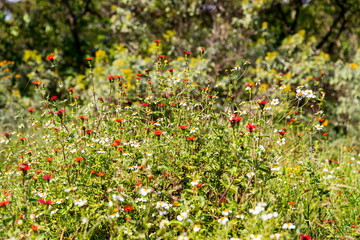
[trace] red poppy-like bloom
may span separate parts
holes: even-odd
[[[54,60],[55,56],[56,55],[51,54],[50,56],[49,54],[46,58],[46,60],[50,61]]]
[[[35,86],[39,86],[41,83],[39,80],[37,81],[32,82],[32,84],[37,85]]]
[[[286,129],[282,129],[284,130],[278,130],[277,132],[282,136],[284,136],[286,133]]]
[[[157,130],[153,132],[155,135],[160,136],[162,133],[163,135],[163,132],[159,130]]]
[[[173,72],[174,68],[169,68],[171,69],[167,69],[167,71],[172,72]]]
[[[142,103],[141,106],[146,106],[150,105],[150,103]]]
[[[156,55],[160,58],[165,58],[167,56],[165,55]]]
[[[154,40],[153,42],[157,43],[158,44],[162,41],[160,40]]]
[[[229,120],[231,123],[237,123],[243,119],[237,114],[232,114],[232,115]]]
[[[90,134],[94,131],[92,130],[87,130],[86,133],[88,134]]]
[[[189,136],[191,137],[187,137],[187,139],[190,141],[192,141],[197,137],[193,136]]]
[[[179,126],[180,129],[184,130],[188,128],[188,126],[182,125],[184,126]]]
[[[133,210],[133,207],[129,206],[125,206],[123,209],[125,210],[123,211],[129,212]]]
[[[63,109],[62,109],[60,110],[59,110],[53,114],[60,115],[61,115],[67,111]]]
[[[49,180],[53,177],[52,176],[51,174],[45,174],[43,177],[43,179],[48,180]]]
[[[252,84],[248,83],[250,84],[246,84],[246,86],[251,88],[252,86],[253,88],[254,84]]]
[[[139,186],[141,186],[143,182],[141,181],[134,183],[134,185]]]
[[[27,111],[32,112],[36,109],[34,108],[31,108],[27,109]]]
[[[67,90],[70,92],[73,92],[77,89],[73,88],[68,88]]]
[[[104,172],[103,172],[96,173],[98,174],[96,175],[101,177],[105,175],[105,173]]]
[[[76,157],[75,160],[76,161],[80,162],[81,161],[84,159],[81,157]]]
[[[16,168],[24,172],[25,174],[30,168],[31,170],[31,168],[28,163],[23,163],[19,164],[22,165]]]
[[[246,127],[249,132],[253,132],[256,128],[256,126],[254,124],[250,123],[249,122],[246,126]]]
[[[84,121],[88,119],[84,116],[79,116],[77,117]]]
[[[51,100],[53,101],[57,99],[59,97],[55,96],[51,96],[50,99]]]
[[[46,157],[46,161],[50,161],[49,162],[55,159],[53,158],[49,158],[51,157],[47,158]]]
[[[261,106],[265,106],[268,102],[267,100],[263,100],[257,103]]]
[[[202,55],[203,53],[204,55],[205,48],[201,47],[200,50]]]
[[[319,78],[315,78],[312,80],[317,81],[319,80]]]
[[[120,119],[115,119],[114,121],[119,123],[123,122],[124,119],[122,118],[118,118]]]
[[[53,204],[53,201],[49,200],[41,199],[37,201],[42,204],[49,205]]]
[[[34,225],[33,224],[30,228],[35,231],[38,230],[38,226]]]
[[[1,202],[0,203],[0,207],[2,207],[6,206],[11,202],[9,201],[3,201]]]
[[[87,57],[86,60],[90,61],[94,59],[94,57]]]
[[[311,240],[312,238],[308,235],[300,235],[300,240]]]
[[[187,55],[191,55],[192,53],[192,52],[184,50],[183,52]]]

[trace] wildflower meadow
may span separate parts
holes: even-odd
[[[329,5],[314,1],[133,1],[65,1],[51,3],[46,1],[6,1],[0,5],[6,11],[0,14],[1,43],[0,64],[0,239],[13,240],[27,239],[94,240],[116,239],[209,240],[307,240],[360,239],[360,196],[359,104],[360,50],[356,48],[355,19],[348,17],[357,5],[346,1],[325,0]],[[323,27],[318,23],[318,17],[329,20]],[[284,12],[278,17],[274,9]],[[20,53],[13,49],[23,47]]]

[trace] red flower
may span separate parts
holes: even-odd
[[[311,240],[312,238],[308,235],[300,235],[300,240]]]
[[[231,123],[236,123],[242,120],[242,118],[236,114],[232,114],[232,115],[229,120]]]
[[[55,111],[55,114],[61,116],[64,112],[65,114],[66,110],[62,109],[60,111],[59,109],[56,113]]]
[[[33,224],[30,228],[35,231],[38,230],[38,226],[34,225]]]
[[[53,55],[48,55],[46,58],[46,60],[50,61],[54,60],[55,56],[56,55],[51,54]]]
[[[118,119],[115,119],[114,121],[119,123],[123,122],[124,119],[122,118]]]
[[[158,44],[162,41],[160,40],[154,40],[153,42],[157,43]]]
[[[47,200],[41,199],[39,200],[38,201],[38,202],[46,205],[50,205],[54,203],[50,200]]]
[[[250,123],[249,122],[246,126],[246,127],[249,132],[253,132],[256,128],[256,126],[254,124]]]
[[[163,132],[159,130],[157,130],[153,132],[155,135],[160,136],[162,133],[163,135]]]
[[[200,50],[202,55],[203,53],[204,55],[205,48],[201,47]]]
[[[182,125],[184,126],[179,126],[180,129],[184,130],[188,128],[188,126]]]
[[[195,136],[189,136],[191,137],[187,137],[187,138],[189,141],[193,141],[195,138]]]
[[[35,86],[39,86],[41,83],[39,80],[37,81],[32,82],[32,84],[37,85]]]
[[[79,116],[77,117],[84,121],[88,119],[84,116]]]
[[[268,102],[267,100],[263,100],[257,103],[261,106],[265,106]]]
[[[27,109],[27,111],[32,112],[36,109],[34,108],[31,108]]]
[[[134,185],[139,186],[141,186],[143,182],[141,181],[134,183]]]
[[[184,50],[183,52],[187,55],[191,55],[192,53],[192,52]]]
[[[29,166],[28,167],[28,163],[23,163],[19,164],[22,165],[16,168],[22,171],[23,171],[24,174],[30,169],[32,168]]]
[[[88,134],[90,134],[94,131],[92,130],[87,130],[86,133]]]
[[[250,84],[246,84],[246,86],[251,88],[252,86],[253,88],[254,84],[252,84],[248,83]]]
[[[6,206],[11,202],[9,201],[4,201],[0,202],[0,207]]]
[[[104,172],[103,172],[96,173],[98,174],[96,175],[101,177],[105,175],[105,173]]]
[[[146,106],[150,105],[150,103],[142,103],[141,106]]]
[[[81,157],[76,157],[75,160],[76,161],[80,162],[81,161],[84,159]]]
[[[72,92],[76,90],[75,88],[71,88],[67,89],[69,92]]]
[[[129,206],[125,206],[124,209],[124,211],[129,212],[133,210],[133,207]]]
[[[51,96],[50,99],[51,101],[52,99],[52,101],[57,99],[59,97],[55,96]]]
[[[174,69],[175,68],[169,68],[171,69],[168,69],[166,70],[172,73]]]
[[[48,180],[49,180],[53,177],[52,176],[51,174],[45,174],[43,177],[43,179]]]
[[[167,56],[165,55],[156,55],[160,58],[165,58]]]
[[[87,57],[86,60],[90,61],[94,59],[94,57]]]
[[[319,80],[319,78],[315,78],[312,80],[317,81]]]

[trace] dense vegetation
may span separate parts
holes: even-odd
[[[358,43],[359,24],[355,14],[360,10],[357,1],[326,0],[322,1],[301,0],[213,1],[140,0],[134,1],[49,1],[32,0],[28,1],[5,1],[0,3],[0,129],[3,133],[0,139],[0,239],[300,239],[359,239],[359,193],[360,153],[357,144],[360,116],[359,48]]]

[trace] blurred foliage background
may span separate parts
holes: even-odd
[[[241,64],[246,60],[251,62],[248,74],[236,84],[242,89],[246,83],[260,80],[264,87],[280,80],[290,85],[322,88],[326,93],[325,111],[330,114],[330,126],[334,134],[338,134],[358,136],[360,115],[360,75],[358,66],[360,59],[359,37],[360,27],[358,15],[360,8],[359,0],[159,0],[106,0],[102,1],[86,0],[0,0],[0,94],[1,122],[6,126],[11,123],[13,114],[21,113],[26,106],[34,105],[38,100],[29,86],[30,82],[39,80],[45,83],[48,96],[56,95],[62,97],[61,86],[74,87],[85,95],[90,83],[87,74],[89,70],[85,57],[95,56],[94,72],[98,91],[106,93],[106,75],[123,75],[130,84],[138,73],[144,73],[144,69],[153,69],[157,54],[164,54],[172,60],[168,67],[181,67],[184,61],[183,49],[194,52],[190,65],[194,67],[201,66],[201,72],[204,83],[214,83],[226,78],[225,70]],[[45,59],[48,54],[56,54],[57,67],[53,69]],[[199,47],[205,48],[205,58],[200,57]],[[159,47],[153,41],[157,39],[162,41]]]

